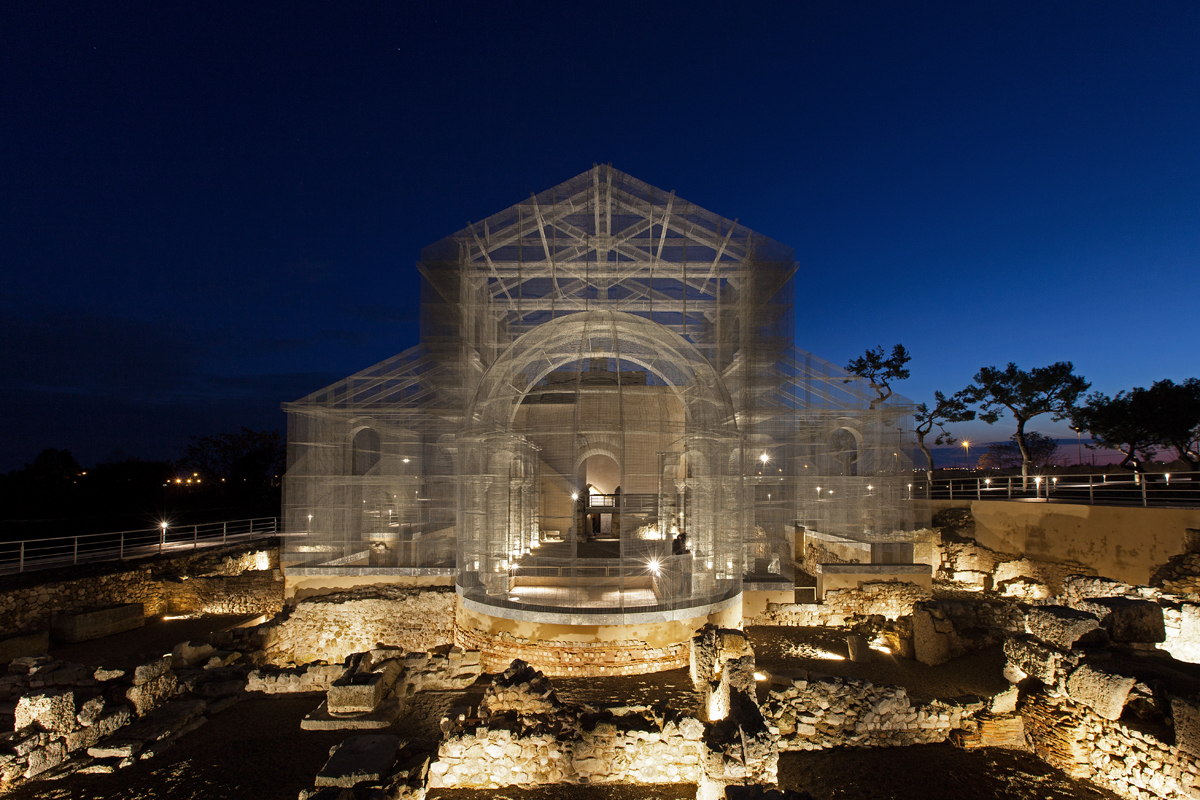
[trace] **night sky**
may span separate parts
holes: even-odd
[[[416,344],[419,248],[603,162],[794,247],[798,259],[796,344],[841,365],[868,347],[902,342],[913,352],[913,377],[898,389],[916,401],[964,387],[981,366],[1070,361],[1103,392],[1200,375],[1200,3],[1033,2],[861,3],[702,4],[11,2],[0,8],[0,471],[18,468],[45,447],[69,448],[84,465],[116,457],[177,458],[190,435],[284,426],[281,405]],[[957,426],[976,440],[1005,440],[1011,424]],[[1067,427],[1039,418],[1029,427],[1066,438]]]

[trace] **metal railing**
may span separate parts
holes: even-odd
[[[105,533],[0,542],[0,574],[11,574],[88,563],[130,559],[160,554],[175,553],[276,535],[279,531],[278,518],[270,517],[178,526],[161,526],[153,528]]]
[[[1023,479],[1021,475],[981,474],[936,478],[931,481],[921,477],[915,477],[912,489],[914,498],[965,500],[996,500],[1035,501],[1098,505],[1181,506],[1200,506],[1200,472],[1164,473],[1105,473],[1075,474],[1063,472],[1040,472]]]

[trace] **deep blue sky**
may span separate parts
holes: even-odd
[[[415,344],[416,258],[424,245],[603,161],[795,247],[799,263],[797,345],[842,365],[869,346],[906,343],[914,376],[898,388],[916,400],[963,387],[980,366],[1070,361],[1103,392],[1197,375],[1200,262],[1200,5],[1193,2],[830,3],[743,4],[89,3],[5,3],[0,9],[0,381],[0,471],[18,467],[45,447],[69,447],[84,464],[118,455],[176,457],[189,435],[283,425],[280,405]],[[1007,439],[1010,424],[959,428],[976,439]],[[1038,420],[1030,427],[1069,437],[1066,427]]]

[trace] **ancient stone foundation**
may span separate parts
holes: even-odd
[[[454,643],[454,589],[439,587],[410,588],[384,585],[370,588],[312,597],[297,602],[275,618],[259,626],[236,633],[238,649],[247,650],[263,649],[265,662],[279,667],[318,661],[336,663],[344,661],[350,654],[370,650],[380,645],[407,651],[425,651],[437,646]]]
[[[270,541],[210,548],[176,556],[153,557],[130,563],[121,562],[65,568],[49,574],[36,572],[9,576],[0,581],[0,632],[27,632],[50,627],[51,618],[56,611],[70,613],[123,604],[141,604],[146,617],[172,613],[240,614],[275,613],[282,607],[284,582],[278,568],[278,542]]]
[[[685,642],[661,647],[651,647],[644,642],[632,639],[611,641],[587,642],[528,640],[505,633],[489,634],[458,625],[455,630],[455,642],[465,649],[481,651],[485,666],[490,671],[501,670],[517,658],[535,664],[546,674],[555,677],[569,676],[632,675],[649,673],[684,667],[688,662],[688,647]]]

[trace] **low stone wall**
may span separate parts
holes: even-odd
[[[170,613],[239,614],[276,614],[283,609],[283,577],[278,569],[248,572],[234,576],[216,576],[164,582],[166,606]]]
[[[704,724],[692,717],[667,721],[661,726],[639,715],[598,722],[568,738],[555,731],[520,733],[518,726],[509,724],[483,725],[446,737],[439,747],[438,759],[430,766],[430,788],[466,786],[493,788],[515,785],[622,783],[698,783],[701,776]]]
[[[934,538],[931,544],[935,566],[935,576],[940,580],[957,583],[969,588],[993,590],[1023,600],[1036,601],[1062,592],[1064,581],[1070,574],[1096,575],[1096,569],[1077,562],[1051,562],[1034,559],[1018,554],[995,551],[976,542],[944,540],[940,536]]]
[[[455,632],[455,642],[465,650],[477,650],[482,653],[484,668],[489,671],[501,671],[517,659],[536,664],[546,674],[553,677],[572,677],[606,675],[636,675],[679,668],[688,666],[689,648],[687,642],[652,648],[644,642],[636,640],[590,642],[532,641],[504,633],[489,635],[457,625]]]
[[[821,603],[769,603],[766,612],[747,623],[754,625],[812,626],[841,627],[858,618],[881,616],[892,620],[912,614],[913,604],[930,599],[930,592],[916,584],[893,581],[864,583],[860,589],[836,589],[827,591]]]
[[[367,651],[380,646],[416,652],[454,643],[454,590],[448,587],[407,588],[398,586],[383,585],[353,591],[316,596],[298,602],[271,621],[245,632],[247,642],[239,647],[265,650],[267,663],[282,666],[318,661],[341,663],[351,654]]]
[[[786,689],[771,691],[763,708],[764,717],[779,731],[779,748],[784,751],[828,749],[834,747],[887,747],[944,742],[952,730],[969,727],[975,714],[984,709],[984,702],[958,704],[952,701],[912,702],[905,688],[896,686],[878,686],[857,679],[825,678],[814,680],[799,677]]]
[[[93,607],[132,603],[142,603],[146,617],[166,613],[167,605],[162,581],[157,579],[148,565],[140,568],[131,568],[109,574],[91,576],[73,580],[50,580],[36,585],[0,591],[0,631],[27,631],[49,627],[52,613],[75,611]]]
[[[1162,798],[1166,800],[1190,800],[1200,794],[1200,760],[1176,744],[1164,741],[1153,733],[1133,727],[1120,720],[1114,721],[1101,718],[1085,706],[1071,702],[1068,698],[1040,695],[1024,700],[1020,708],[1032,748],[1044,760],[1073,777],[1089,780],[1123,797],[1139,800],[1146,798]]]
[[[231,610],[212,613],[262,613],[277,610],[282,599],[283,584],[272,581],[269,587],[262,584],[267,578],[260,576],[241,584],[245,576],[278,568],[278,542],[274,541],[266,545],[262,542],[242,543],[196,551],[177,556],[156,556],[136,562],[115,562],[9,576],[0,581],[0,632],[24,632],[48,627],[52,613],[78,611],[90,608],[128,603],[142,603],[146,617],[171,612],[171,597],[180,576],[189,575],[194,580],[216,575],[225,577],[229,582],[222,585],[215,584],[208,596],[213,599],[222,591],[241,599],[231,600]],[[269,597],[273,592],[279,595],[279,600]]]
[[[346,669],[344,665],[336,664],[310,664],[304,667],[286,668],[264,668],[251,671],[247,676],[246,691],[268,694],[322,692],[327,691],[334,681],[342,677]]]

